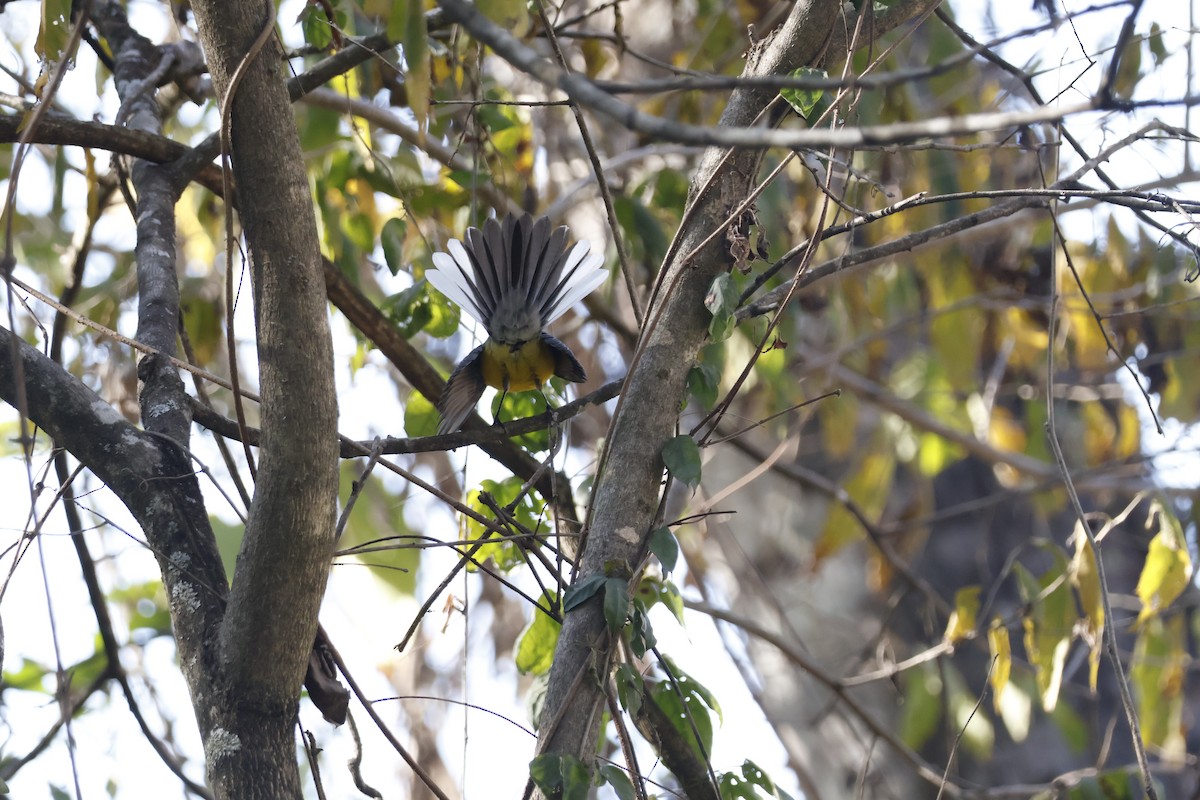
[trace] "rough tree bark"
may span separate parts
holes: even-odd
[[[262,403],[261,457],[254,496],[219,641],[223,695],[218,700],[217,723],[238,746],[219,749],[206,745],[209,779],[218,797],[300,796],[295,754],[295,713],[330,564],[335,524],[338,458],[331,336],[327,319],[322,261],[304,163],[288,93],[286,64],[272,30],[255,58],[246,60],[265,25],[274,25],[269,3],[232,4],[205,0],[192,5],[217,97],[232,105],[230,135],[236,193],[252,269]],[[240,69],[241,83],[231,86]]]
[[[138,339],[154,351],[139,363],[143,431],[129,423],[83,384],[7,330],[0,329],[0,394],[91,470],[129,507],[159,562],[168,596],[179,655],[204,743],[208,782],[220,798],[301,797],[294,736],[297,705],[330,564],[335,520],[338,458],[331,338],[327,318],[323,269],[311,200],[288,91],[285,61],[272,34],[256,58],[243,60],[260,31],[274,32],[270,3],[229,4],[210,1],[193,4],[218,97],[232,96],[232,157],[242,224],[252,269],[262,419],[257,482],[232,586],[225,575],[187,448],[191,418],[181,380],[173,365],[179,312],[173,208],[179,190],[196,166],[134,162],[130,173],[137,195]],[[118,121],[148,141],[161,130],[154,90],[188,59],[176,46],[157,47],[131,29],[120,4],[96,0],[87,9],[114,57],[115,80],[123,102]],[[229,91],[232,76],[240,68],[243,74],[236,91]]]

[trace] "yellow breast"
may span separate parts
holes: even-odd
[[[540,338],[516,345],[501,343],[489,339],[485,344],[482,360],[483,377],[485,382],[494,388],[516,392],[538,389],[554,374],[555,363],[553,354]]]

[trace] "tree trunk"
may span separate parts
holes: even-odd
[[[221,692],[214,714],[214,730],[206,741],[209,779],[220,798],[299,796],[294,730],[300,688],[316,632],[317,614],[327,579],[334,538],[338,459],[331,337],[327,319],[322,261],[309,188],[286,83],[286,65],[276,40],[270,3],[231,4],[207,0],[192,4],[217,96],[228,119],[237,199],[251,263],[262,397],[261,454],[253,501],[220,635]],[[253,45],[268,25],[257,56]]]

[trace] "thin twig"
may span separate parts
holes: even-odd
[[[570,107],[580,133],[580,137],[589,158],[606,212],[608,223],[615,247],[619,264],[626,284],[626,290],[636,322],[641,325],[644,313],[633,274],[617,219],[612,194],[586,121],[577,104],[571,102]],[[560,68],[569,74],[570,69],[541,0],[533,3]]]
[[[340,654],[331,642],[327,642],[328,651],[339,671],[379,730],[405,762],[417,775],[429,791],[440,800],[449,800],[449,798],[428,773],[398,740],[374,709],[372,701],[368,699],[351,674]]]
[[[1130,728],[1131,742],[1140,771],[1146,796],[1151,800],[1158,800],[1145,750],[1137,714],[1125,671],[1119,653],[1105,567],[1101,551],[1082,506],[1060,445],[1056,424],[1055,403],[1052,395],[1047,392],[1047,410],[1046,433],[1053,452],[1055,461],[1078,521],[1095,555],[1097,578],[1105,621],[1104,634],[1106,656],[1113,667],[1126,720]],[[1057,261],[1052,258],[1048,306],[1047,385],[1053,385],[1055,373],[1055,334],[1058,323]]]

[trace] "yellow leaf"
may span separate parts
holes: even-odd
[[[403,42],[404,57],[408,68],[405,74],[405,86],[410,108],[414,115],[419,129],[423,134],[425,130],[429,111],[431,88],[431,69],[427,33],[427,26],[424,15],[424,3],[419,0],[407,0],[405,11],[405,24]]]
[[[846,493],[853,499],[868,518],[875,519],[882,511],[884,501],[889,493],[895,468],[895,460],[891,452],[880,452],[867,455],[862,461],[857,473],[845,485]],[[859,540],[864,534],[857,520],[840,504],[833,507],[826,520],[826,524],[814,547],[814,569],[824,559],[838,552],[845,546]]]
[[[1145,563],[1136,588],[1136,593],[1143,605],[1136,624],[1141,625],[1147,619],[1156,615],[1172,603],[1190,584],[1193,568],[1179,521],[1157,500],[1152,503],[1147,523],[1148,527],[1158,520],[1159,530],[1151,541]]]
[[[1034,322],[1028,313],[1016,307],[1008,307],[1003,313],[1002,323],[995,326],[1000,341],[996,343],[999,348],[1005,338],[1012,336],[1013,350],[1011,358],[1014,367],[1030,367],[1041,364],[1045,361],[1045,354],[1048,343],[1048,335],[1044,327]]]
[[[993,660],[993,664],[989,680],[993,693],[993,705],[997,713],[1002,713],[1002,698],[1010,679],[1012,662],[1011,644],[1007,628],[1003,624],[998,617],[994,617],[987,633],[990,654]]]
[[[589,78],[596,79],[601,73],[607,67],[613,63],[613,58],[608,47],[596,39],[585,39],[580,46],[580,50],[584,58],[585,72]]]
[[[1121,404],[1117,411],[1117,417],[1119,433],[1113,446],[1115,458],[1123,460],[1131,458],[1140,452],[1140,438],[1141,424],[1134,406],[1127,404]]]
[[[1080,524],[1077,524],[1074,536],[1076,547],[1070,570],[1071,582],[1079,596],[1080,604],[1084,615],[1081,636],[1089,647],[1089,685],[1092,691],[1096,691],[1104,628],[1105,618],[1095,554],[1093,549]]]
[[[498,25],[505,28],[517,38],[524,38],[532,31],[533,20],[524,0],[487,0],[478,4],[479,10],[486,16]]]
[[[431,69],[433,81],[439,85],[452,80],[455,89],[461,88],[464,72],[461,66],[461,59],[449,59],[446,54],[439,52],[433,55],[431,59]]]
[[[482,539],[489,541],[475,552],[473,561],[467,564],[467,571],[472,572],[479,570],[477,564],[483,563],[489,558],[503,559],[505,550],[508,544],[501,536],[487,529],[484,525],[472,518],[465,516],[467,540],[472,541]],[[493,512],[480,498],[481,491],[494,492],[497,488],[495,482],[484,480],[482,489],[472,489],[467,496],[467,507],[486,518],[490,518]]]
[[[817,408],[817,415],[820,422],[821,446],[831,459],[840,459],[850,454],[856,441],[855,433],[858,414],[858,402],[855,396],[849,393],[843,393],[840,397],[832,398],[819,404]]]
[[[968,586],[957,591],[955,598],[955,606],[950,616],[944,637],[944,641],[954,645],[975,632],[977,614],[979,609],[981,586]]]
[[[974,309],[964,308],[946,312],[944,308],[976,292],[968,271],[955,269],[940,282],[931,275],[929,281],[930,301],[935,310],[930,325],[930,337],[933,350],[950,382],[960,389],[973,387],[979,383],[978,365],[987,317]]]
[[[1016,421],[1010,410],[996,406],[992,411],[988,424],[988,437],[992,445],[998,449],[1008,452],[1023,453],[1026,447],[1027,439],[1024,425]]]
[[[1111,367],[1108,345],[1098,322],[1078,292],[1078,288],[1072,283],[1070,288],[1064,292],[1064,297],[1073,296],[1065,302],[1063,308],[1062,323],[1072,347],[1074,365],[1085,370],[1105,370]]]
[[[1082,405],[1083,439],[1084,449],[1090,466],[1107,462],[1112,456],[1113,446],[1117,438],[1117,430],[1112,418],[1099,402],[1087,402]]]

